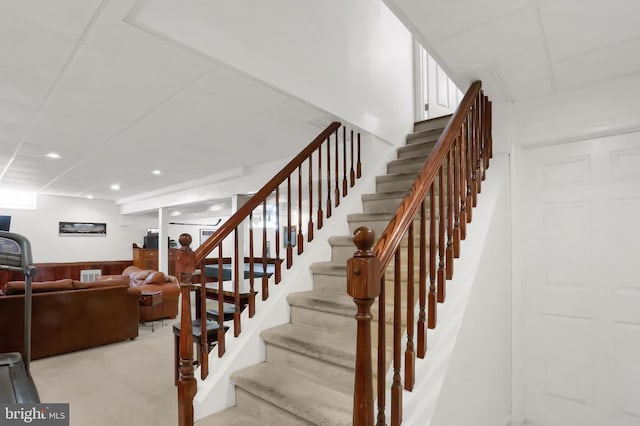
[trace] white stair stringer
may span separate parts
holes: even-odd
[[[505,175],[505,171],[508,167],[508,159],[504,156],[495,156],[491,163],[491,169],[482,185],[482,193],[478,195],[478,203],[473,212],[473,221],[467,225],[467,239],[461,242],[461,257],[455,261],[455,271],[452,280],[447,281],[447,294],[446,303],[438,304],[437,319],[437,327],[428,330],[427,352],[424,359],[416,359],[416,380],[413,392],[403,391],[403,424],[413,426],[430,426],[442,387],[448,372],[449,366],[469,300],[487,238],[492,217],[496,207],[501,186],[499,179]],[[392,367],[387,374],[387,383],[391,383],[393,376]],[[390,396],[388,391],[387,398],[387,413],[390,413]],[[415,306],[417,315],[419,306]],[[406,341],[406,333],[402,341]]]

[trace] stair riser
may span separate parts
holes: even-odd
[[[422,143],[418,143],[409,145],[399,148],[397,152],[397,158],[400,159],[421,158],[425,159],[432,151],[434,146],[435,146],[435,142],[426,142]]]
[[[346,291],[346,276],[336,276],[330,275],[313,273],[313,278],[314,288],[318,290],[332,290],[342,292]]]
[[[402,201],[404,197],[395,198],[378,200],[363,201],[363,213],[382,213],[395,212]]]
[[[354,382],[354,369],[346,368],[318,358],[308,356],[267,343],[266,350],[266,358],[269,363],[284,365],[301,373],[315,380],[318,380],[327,384],[335,390],[342,392],[348,395],[352,395]]]
[[[291,323],[327,331],[349,334],[355,333],[356,329],[356,322],[353,316],[347,316],[305,308],[298,306],[291,306]],[[355,303],[354,305],[354,315],[355,313]]]
[[[237,407],[258,418],[267,425],[272,425],[276,426],[285,425],[309,425],[311,424],[298,417],[255,396],[236,386],[236,403]]]
[[[376,182],[376,191],[379,193],[390,192],[394,192],[399,191],[408,192],[415,179],[415,175],[414,177],[406,179],[400,179],[388,181],[380,182]]]
[[[352,257],[356,251],[356,248],[353,244],[349,246],[332,246],[332,261],[333,263],[345,265],[348,259]]]
[[[418,122],[414,124],[414,132],[420,132],[427,131],[440,128],[444,128],[450,119],[450,115],[445,117],[439,118]]]
[[[421,170],[424,165],[424,161],[418,162],[413,163],[407,162],[408,163],[392,164],[388,165],[387,170],[387,174],[406,173],[417,172]]]

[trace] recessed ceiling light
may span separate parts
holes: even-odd
[[[120,185],[118,184],[112,184],[111,186],[110,184],[110,189],[114,191],[116,191],[120,190]]]
[[[54,152],[50,152],[44,155],[47,157],[53,159],[60,159],[61,157],[58,153]]]
[[[88,200],[89,199],[93,199],[94,198],[93,195],[87,195]]]
[[[157,175],[161,175],[162,173],[161,171],[156,169],[157,170],[153,170],[152,173],[152,174]]]
[[[170,216],[174,217],[179,216],[182,214],[181,211],[177,210],[170,212]]]
[[[213,204],[209,209],[209,211],[220,211],[222,208],[223,207],[219,204]]]

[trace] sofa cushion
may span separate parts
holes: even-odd
[[[87,289],[101,287],[116,287],[120,286],[125,287],[129,287],[129,277],[121,275],[109,275],[105,276],[102,276],[100,280],[95,281],[91,282],[82,282],[77,280],[73,280],[73,289]]]
[[[69,290],[73,290],[73,284],[71,279],[62,279],[62,280],[43,282],[32,282],[32,289],[33,293],[40,293],[60,291]],[[4,293],[8,295],[24,294],[25,290],[25,281],[10,281],[5,284]]]
[[[151,284],[164,283],[168,281],[167,277],[164,273],[159,271],[157,271],[150,273],[145,279],[143,283],[144,284]]]

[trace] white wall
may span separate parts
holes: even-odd
[[[390,142],[397,143],[403,141],[413,122],[413,59],[411,35],[382,2],[363,0],[346,2],[338,0],[313,1],[277,0],[268,1],[250,0],[241,2],[194,2],[184,3],[165,1],[143,2],[130,16],[129,22],[205,53],[268,84],[320,108]]]
[[[134,218],[122,218],[119,212],[119,207],[112,201],[84,199],[80,198],[39,195],[37,201],[37,210],[1,209],[0,214],[12,215],[11,231],[25,236],[31,241],[34,262],[64,262],[110,260],[132,260],[132,243],[142,244],[142,240],[149,226],[146,220],[138,220]],[[107,224],[107,236],[58,236],[58,225],[60,221],[77,222],[103,222]]]
[[[595,85],[562,92],[533,99],[526,102],[512,103],[494,103],[493,117],[494,121],[494,151],[512,151],[512,145],[519,146],[545,145],[640,130],[640,104],[637,100],[640,74],[635,74],[627,77],[611,80]]]

